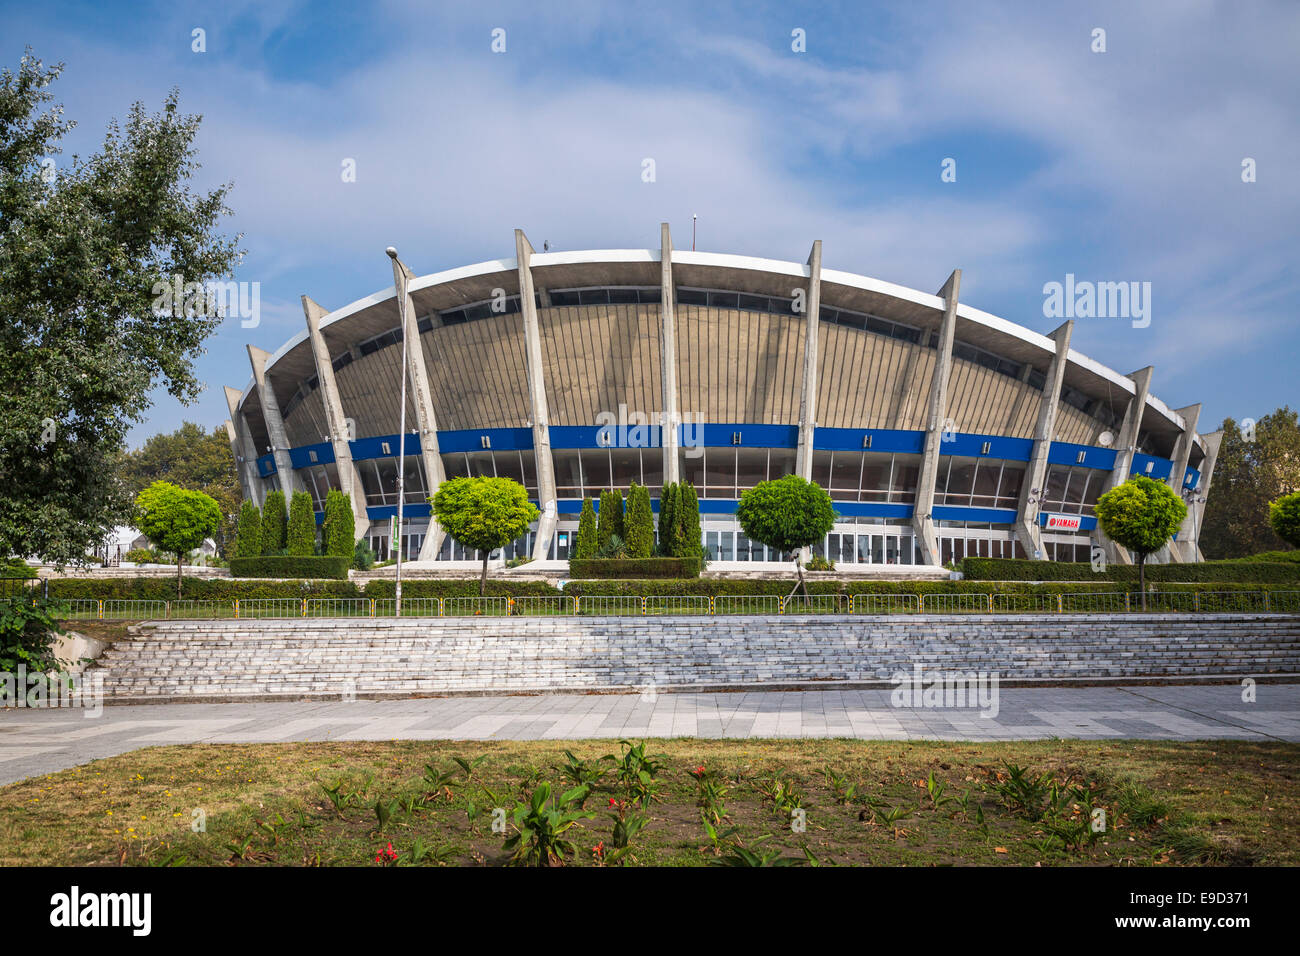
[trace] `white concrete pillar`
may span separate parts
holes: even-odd
[[[822,240],[815,240],[808,259],[809,276],[804,303],[806,317],[804,351],[795,474],[807,480],[811,481],[818,398],[818,344],[820,301],[820,282],[822,255]]]
[[[944,299],[944,313],[940,328],[930,392],[922,457],[912,521],[914,537],[919,545],[923,564],[937,566],[942,563],[932,511],[942,440],[946,427],[947,392],[951,369],[957,305],[960,292],[961,270],[956,268],[950,275],[938,295]]]
[[[438,443],[437,424],[414,304],[409,293],[409,284],[415,277],[393,250],[392,257],[396,298],[406,344],[406,371],[410,387],[409,393],[415,412],[417,429],[420,436],[421,455],[427,486],[427,495],[431,498],[437,491],[445,476]],[[418,561],[435,561],[444,540],[444,533],[431,512],[428,527],[418,555]],[[399,529],[399,539],[393,547],[400,547],[400,535],[405,529]]]
[[[1190,546],[1185,551],[1188,561],[1203,561],[1204,557],[1199,546],[1200,532],[1209,496],[1215,466],[1224,435],[1223,430],[1200,436],[1205,444],[1205,458],[1202,463],[1200,480],[1196,490],[1196,498],[1205,500],[1198,501],[1190,508],[1188,518],[1180,530],[1179,539],[1188,538]]]
[[[1167,483],[1172,490],[1181,497],[1184,486],[1183,482],[1190,459],[1191,449],[1195,440],[1201,405],[1199,403],[1175,410],[1184,421],[1184,431],[1177,441],[1172,459],[1173,465]],[[1184,546],[1186,542],[1173,540],[1168,548],[1169,560],[1175,563],[1182,563],[1196,560],[1194,540],[1190,549]],[[1191,508],[1189,514],[1184,520],[1183,528],[1190,530]]]
[[[675,286],[672,276],[672,247],[669,224],[661,222],[661,374],[663,410],[661,420],[661,441],[663,456],[663,483],[670,484],[680,481],[679,431],[680,417],[678,402],[675,320]]]
[[[1128,376],[1134,385],[1134,394],[1128,404],[1115,443],[1117,452],[1112,471],[1102,492],[1108,491],[1128,480],[1140,433],[1144,411],[1146,407],[1153,367],[1148,366],[1132,373]],[[1093,536],[1094,541],[1101,545],[1108,561],[1128,565],[1133,563],[1128,550],[1116,544],[1098,527]]]
[[[258,471],[256,462],[258,455],[246,421],[239,409],[239,401],[242,395],[240,390],[226,386],[224,390],[235,438],[232,447],[235,451],[242,487],[245,497],[254,502],[260,509],[264,503],[266,491],[265,484]]]
[[[354,538],[358,541],[367,535],[369,524],[364,489],[352,457],[349,442],[355,437],[345,415],[336,381],[331,357],[321,330],[321,321],[328,314],[326,310],[304,294],[301,298],[317,373],[318,389],[321,395],[329,431],[328,439],[332,447],[341,491],[349,495],[354,519]]]
[[[1067,321],[1050,335],[1055,340],[1055,351],[1049,367],[1041,398],[1033,448],[1022,486],[1016,525],[1016,533],[1028,557],[1046,557],[1043,547],[1041,529],[1038,522],[1048,466],[1048,455],[1053,438],[1060,395],[1067,363],[1073,322]]]
[[[542,515],[539,521],[533,552],[534,561],[547,559],[558,517],[556,485],[549,435],[549,413],[545,386],[543,358],[534,287],[530,266],[533,248],[521,229],[515,229],[515,238],[521,307],[524,324],[527,372],[532,420],[535,462]]]
[[[288,500],[295,491],[304,490],[301,482],[294,471],[289,450],[289,444],[280,409],[273,387],[265,371],[266,361],[271,355],[264,350],[248,344],[247,349],[259,397],[262,413],[277,470],[279,484]]]

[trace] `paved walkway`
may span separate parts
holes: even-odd
[[[195,743],[417,739],[563,739],[641,737],[841,737],[882,740],[994,740],[1063,738],[1234,739],[1300,742],[1300,684],[1258,685],[1256,702],[1244,703],[1240,686],[1065,688],[1000,688],[996,716],[984,716],[979,709],[892,707],[889,690],[668,694],[649,699],[640,695],[568,695],[459,697],[385,701],[126,705],[108,706],[95,718],[76,710],[0,709],[0,784],[153,745]]]

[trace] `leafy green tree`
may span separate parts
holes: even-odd
[[[245,501],[241,506],[235,545],[235,556],[240,557],[255,557],[261,554],[261,518],[260,511],[252,501]]]
[[[737,519],[748,537],[780,552],[793,554],[799,580],[790,595],[802,587],[806,604],[810,602],[801,562],[801,550],[823,539],[833,526],[835,514],[830,497],[820,486],[795,475],[789,475],[779,479],[761,482],[743,494],[737,507]]]
[[[1102,531],[1115,542],[1137,554],[1143,611],[1147,609],[1144,568],[1147,557],[1169,543],[1187,514],[1187,505],[1166,483],[1137,475],[1100,496],[1095,504],[1095,514]]]
[[[1225,419],[1222,425],[1223,435],[1203,516],[1199,545],[1208,559],[1244,557],[1266,551],[1286,550],[1271,526],[1269,504],[1288,494],[1300,491],[1300,420],[1296,411],[1284,406],[1260,418],[1249,431],[1244,432],[1233,419]]]
[[[463,546],[478,550],[483,558],[479,594],[485,594],[489,558],[492,551],[502,547],[526,533],[530,525],[540,517],[540,511],[529,501],[526,488],[511,479],[498,477],[460,477],[442,482],[438,491],[430,500],[435,517],[444,531]]]
[[[269,492],[266,496],[262,510],[261,551],[262,555],[275,555],[283,553],[287,546],[287,520],[285,494],[279,489]]]
[[[337,489],[332,489],[327,493],[324,511],[324,521],[322,527],[322,554],[339,556],[350,556],[354,554],[355,530],[355,519],[352,509],[350,496]]]
[[[584,498],[573,556],[579,559],[587,559],[595,556],[598,546],[598,542],[595,511],[591,498]]]
[[[222,519],[220,508],[212,497],[202,492],[180,488],[168,482],[159,481],[153,483],[136,497],[136,525],[158,549],[176,554],[178,571],[177,596],[181,597],[184,559],[215,532]]]
[[[600,493],[597,530],[598,551],[604,551],[608,546],[612,537],[624,538],[623,510],[625,506],[620,492],[607,490]]]
[[[314,511],[310,495],[304,491],[293,492],[290,505],[287,535],[287,546],[288,554],[294,556],[309,556],[315,554],[316,528]]]
[[[62,64],[47,68],[28,49],[15,71],[0,72],[0,349],[0,482],[0,553],[38,556],[59,564],[82,558],[109,526],[130,522],[133,495],[118,472],[127,435],[150,407],[152,390],[160,385],[179,403],[192,403],[200,389],[192,364],[222,320],[205,285],[230,276],[239,258],[238,241],[218,235],[229,186],[195,191],[197,118],[180,113],[176,91],[168,95],[161,113],[149,113],[137,102],[121,123],[113,121],[99,150],[46,165],[61,154],[61,141],[73,127],[50,101]],[[179,300],[163,301],[178,279],[182,287]]]
[[[646,558],[652,556],[654,549],[654,519],[648,488],[633,482],[629,491],[627,512],[625,517],[626,541],[630,557],[635,558]]]
[[[1269,518],[1272,529],[1277,536],[1293,547],[1300,548],[1300,492],[1285,496],[1270,504]]]
[[[661,487],[660,503],[658,520],[659,552],[662,556],[675,556],[680,523],[678,511],[678,502],[681,494],[678,483],[668,483]]]
[[[237,534],[237,522],[241,511],[242,493],[236,469],[236,463],[224,426],[207,431],[192,422],[184,422],[177,431],[153,435],[138,449],[124,454],[120,472],[129,492],[133,497],[155,480],[169,481],[181,487],[205,492],[217,501],[223,513],[223,523],[214,538],[221,555],[228,556]]]
[[[674,556],[703,558],[704,552],[698,498],[695,488],[690,482],[683,482],[678,485],[678,499],[676,507],[678,528],[674,550]]]

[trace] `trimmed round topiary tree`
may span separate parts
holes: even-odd
[[[430,500],[435,518],[446,533],[463,546],[480,551],[482,558],[482,572],[480,582],[480,595],[485,593],[489,557],[492,551],[502,547],[526,533],[530,525],[540,517],[540,512],[529,500],[526,488],[511,479],[499,477],[458,477],[441,483],[438,491]]]
[[[182,580],[184,560],[192,551],[200,547],[207,538],[215,534],[222,521],[222,513],[216,500],[203,492],[184,489],[166,481],[155,481],[135,498],[136,525],[158,549],[176,554],[178,571],[177,594],[178,600],[182,595]]]
[[[835,513],[830,497],[819,485],[794,475],[789,475],[779,479],[761,482],[744,493],[737,507],[737,519],[748,537],[780,552],[793,554],[799,580],[790,595],[802,588],[806,603],[810,603],[800,557],[801,550],[823,539],[834,525]]]
[[[1144,565],[1148,556],[1168,544],[1187,515],[1187,506],[1168,485],[1142,475],[1137,475],[1100,496],[1096,502],[1095,513],[1101,530],[1114,541],[1137,554],[1142,610],[1147,610]]]

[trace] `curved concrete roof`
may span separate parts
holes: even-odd
[[[539,288],[577,287],[574,267],[601,267],[589,286],[621,284],[609,279],[623,277],[628,285],[658,285],[661,254],[659,249],[617,249],[533,253],[530,265]],[[673,249],[674,280],[680,285],[744,291],[756,281],[771,287],[784,278],[806,280],[811,273],[807,264],[755,257]],[[1055,353],[1055,340],[996,315],[959,303],[957,339],[1006,357],[1045,364]],[[916,314],[942,315],[944,304],[942,297],[859,274],[823,268],[821,275],[823,306],[856,308],[842,298],[856,290],[876,301],[876,309],[859,308],[891,319],[889,301]],[[476,287],[489,277],[502,276],[501,283],[511,295],[518,291],[518,260],[514,257],[476,263],[415,278],[409,287],[413,297],[466,282]],[[1132,380],[1073,349],[1069,350],[1066,381],[1095,398],[1104,398],[1113,388],[1131,397],[1137,389]],[[396,312],[395,287],[390,286],[328,313],[321,322],[322,331],[345,322]],[[268,375],[280,361],[304,348],[310,361],[309,337],[305,329],[281,345],[266,362]],[[1146,406],[1165,420],[1172,430],[1183,431],[1186,422],[1162,400],[1150,395]],[[548,286],[544,278],[552,272],[568,281]],[[240,399],[241,409],[254,385],[251,378]],[[1197,447],[1205,447],[1198,435]]]

